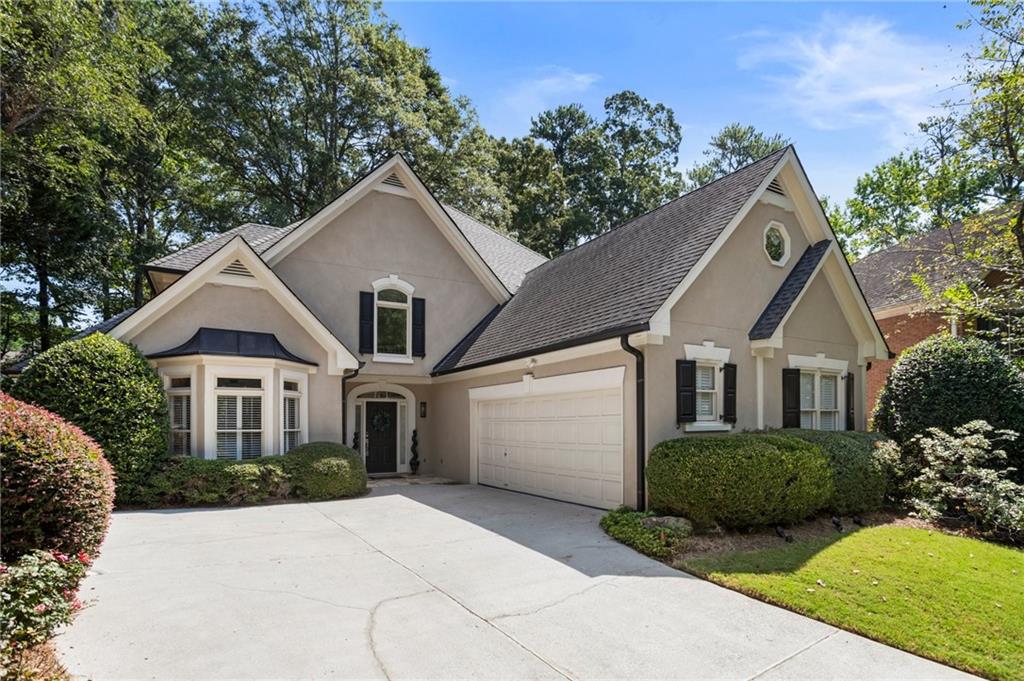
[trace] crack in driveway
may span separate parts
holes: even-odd
[[[392,678],[379,654],[376,641],[374,637],[374,631],[376,624],[376,616],[380,607],[387,603],[436,592],[434,588],[424,590],[408,594],[386,598],[375,604],[369,611],[369,615],[367,625],[367,638],[370,650],[377,664],[385,678],[390,680]]]

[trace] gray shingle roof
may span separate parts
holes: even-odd
[[[510,292],[515,293],[519,288],[527,272],[546,262],[547,258],[522,245],[452,206],[444,205],[444,209]]]
[[[626,223],[529,271],[515,296],[507,302],[471,343],[462,343],[463,353],[451,352],[433,369],[437,374],[477,366],[644,329],[655,312],[732,219],[789,148],[785,148]]]
[[[450,206],[444,205],[445,210],[499,279],[511,293],[515,293],[527,272],[542,263],[547,259],[472,217]],[[247,223],[199,243],[147,263],[146,267],[186,272],[192,269],[235,236],[240,234],[257,254],[263,254],[301,223],[301,221],[282,228],[253,223]]]
[[[831,244],[831,240],[822,240],[806,249],[797,263],[789,273],[750,331],[749,340],[767,339],[771,337],[811,278],[812,274]]]

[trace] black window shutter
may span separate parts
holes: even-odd
[[[425,300],[422,298],[412,298],[412,355],[418,357],[425,357]]]
[[[853,373],[848,373],[846,377],[846,430],[855,430],[855,402],[854,377]]]
[[[696,422],[696,362],[691,360],[677,360],[676,365],[677,416],[677,423]]]
[[[800,428],[800,373],[799,369],[784,368],[782,372],[782,422],[783,428]]]
[[[374,314],[374,292],[360,292],[359,319],[359,353],[374,353],[374,330],[373,326]]]
[[[723,421],[734,424],[737,420],[737,397],[736,393],[737,369],[735,364],[725,363],[723,369],[723,387],[724,391],[723,410]]]

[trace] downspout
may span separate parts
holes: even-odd
[[[620,337],[621,346],[623,350],[633,355],[635,359],[636,383],[636,483],[636,509],[642,511],[646,509],[645,471],[646,448],[645,443],[645,369],[643,352],[631,345],[628,339],[628,333]]]
[[[342,401],[341,405],[342,411],[342,444],[347,445],[347,380],[357,377],[364,363],[359,361],[359,366],[351,373],[344,373],[341,380],[342,396]]]

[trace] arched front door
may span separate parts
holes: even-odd
[[[408,472],[412,435],[415,428],[415,397],[411,391],[401,386],[383,383],[356,385],[348,394],[348,421],[351,425],[352,446],[363,455],[367,471],[370,475]]]

